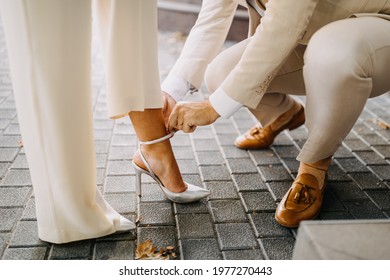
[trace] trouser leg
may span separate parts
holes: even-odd
[[[12,0],[1,0],[0,5],[5,31],[16,104],[21,131],[31,174],[35,197],[39,237],[43,240],[55,243],[61,243],[102,236],[114,232],[119,225],[120,215],[106,203],[96,188],[96,171],[92,116],[91,91],[90,79],[91,73],[91,5],[90,1],[66,0],[36,0],[32,1]]]
[[[306,125],[308,129],[308,138],[297,160],[310,163],[318,161],[333,155],[352,128],[362,111],[368,98],[385,93],[390,89],[390,81],[389,77],[390,67],[390,21],[372,17],[363,17],[334,22],[324,27],[315,34],[309,43],[305,56],[304,77],[307,97],[306,104]]]
[[[108,111],[110,117],[115,118],[127,116],[130,111],[142,111],[147,108],[162,108],[162,100],[158,65],[157,28],[157,0],[114,0],[94,0],[95,17],[98,27],[98,31],[106,76]]]

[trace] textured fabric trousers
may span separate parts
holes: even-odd
[[[88,0],[0,0],[0,10],[5,32],[15,99],[20,127],[31,175],[35,198],[39,237],[44,241],[60,243],[103,236],[115,232],[120,224],[120,216],[104,199],[96,186],[96,170],[91,97],[91,48],[93,8],[92,2]],[[157,59],[157,41],[156,1],[99,0],[95,2],[96,19],[102,44],[102,50],[107,79],[108,111],[113,118],[127,115],[129,111],[162,107]]]
[[[311,163],[332,156],[350,131],[357,120],[365,105],[368,98],[384,94],[390,90],[390,21],[377,17],[363,16],[333,22],[323,27],[314,34],[307,47],[300,45],[293,51],[270,84],[266,93],[257,108],[250,110],[264,127],[292,107],[293,98],[286,94],[306,95],[306,124],[308,131],[308,138],[297,159],[304,162]],[[249,38],[222,52],[209,66],[205,75],[205,83],[212,93],[226,77],[238,62],[250,39]]]

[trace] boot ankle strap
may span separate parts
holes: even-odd
[[[173,130],[172,132],[160,138],[148,141],[140,141],[139,139],[139,145],[150,145],[165,141],[166,140],[172,138],[175,133]]]

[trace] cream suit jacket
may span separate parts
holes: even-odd
[[[329,23],[338,20],[356,16],[377,16],[390,19],[390,0],[301,0],[297,1],[285,0],[256,1],[266,9],[260,25],[260,15],[243,0],[204,0],[198,19],[189,36],[179,59],[170,73],[186,80],[194,86],[199,89],[207,65],[219,52],[225,40],[238,4],[247,7],[250,19],[249,33],[251,40],[240,61],[224,81],[216,92],[221,91],[234,100],[251,108],[256,108],[273,78],[287,57],[298,44],[307,44],[313,34],[319,29]]]

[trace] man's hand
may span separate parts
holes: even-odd
[[[178,102],[175,106],[169,118],[168,123],[168,131],[178,130],[182,130],[187,133],[193,132],[197,126],[201,126],[208,125],[214,122],[220,115],[216,112],[208,100],[201,102]]]
[[[171,113],[176,103],[175,99],[172,96],[165,92],[162,92],[163,98],[163,105],[162,112],[165,125],[165,126],[168,131],[168,120]]]

